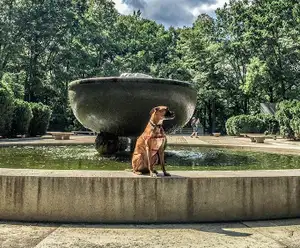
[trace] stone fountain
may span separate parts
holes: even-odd
[[[152,108],[159,105],[166,105],[177,114],[175,119],[164,123],[164,130],[169,133],[184,126],[190,119],[195,109],[196,101],[196,91],[190,83],[169,79],[153,78],[147,75],[141,74],[130,74],[126,73],[118,77],[102,77],[82,79],[74,81],[69,84],[69,100],[74,114],[80,123],[87,128],[98,133],[96,140],[96,149],[103,155],[109,155],[126,148],[127,144],[120,141],[125,137],[133,140],[140,135],[149,119],[149,113]]]

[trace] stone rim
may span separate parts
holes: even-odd
[[[193,89],[196,87],[191,83],[183,81],[171,79],[157,78],[152,78],[132,77],[94,77],[92,78],[79,79],[69,83],[69,90],[72,90],[72,88],[77,86],[78,85],[98,84],[106,82],[116,83],[117,82],[121,82],[140,83],[144,83],[163,84],[176,85],[185,87]]]

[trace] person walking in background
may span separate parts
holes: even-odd
[[[196,117],[192,117],[191,123],[192,129],[192,135],[191,133],[190,137],[194,137],[194,135],[197,139],[198,135],[198,134],[200,122],[199,118],[196,119]]]

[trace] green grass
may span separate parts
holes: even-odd
[[[127,153],[120,154],[114,158],[104,158],[99,156],[93,146],[50,146],[28,147],[20,147],[0,148],[0,168],[21,168],[44,169],[69,170],[122,170],[131,168],[130,157]],[[256,152],[250,152],[226,149],[202,148],[176,148],[176,150],[171,148],[166,151],[166,161],[168,170],[245,170],[278,169],[300,169],[300,156],[275,154]]]

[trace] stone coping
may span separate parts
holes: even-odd
[[[122,82],[131,83],[145,83],[164,84],[181,86],[190,88],[194,89],[194,85],[188,82],[177,80],[169,79],[157,78],[153,78],[133,77],[97,77],[93,78],[79,79],[69,83],[69,90],[71,90],[78,85],[94,84],[105,83],[103,82],[110,83]]]
[[[54,170],[32,169],[12,169],[0,168],[0,176],[28,177],[59,177],[66,178],[64,177],[77,178],[92,178],[96,177],[103,178],[141,178],[154,180],[159,179],[159,180],[163,179],[165,180],[179,178],[259,178],[282,177],[300,177],[300,169],[284,170],[255,170],[233,171],[168,171],[171,173],[171,177],[164,177],[159,170],[159,176],[156,178],[152,178],[147,175],[136,175],[131,172],[127,171],[106,171],[84,170]]]

